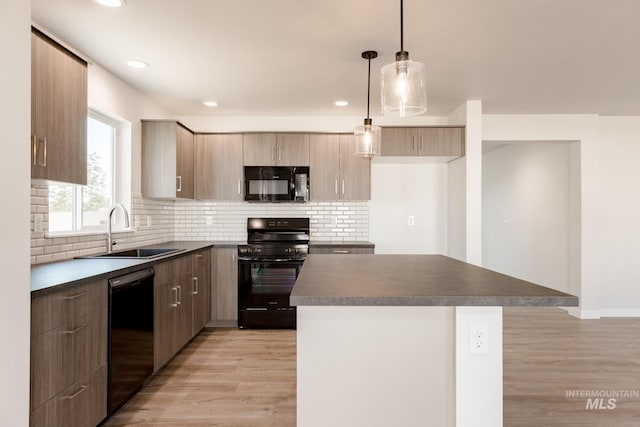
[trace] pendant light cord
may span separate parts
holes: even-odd
[[[368,61],[368,81],[367,100],[367,119],[369,119],[370,99],[370,85],[371,65],[371,59],[369,56]]]
[[[400,0],[400,26],[401,36],[400,34],[401,46],[400,51],[403,52],[404,52],[403,33],[403,0]]]

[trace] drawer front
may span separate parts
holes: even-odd
[[[343,255],[352,254],[374,254],[374,249],[369,247],[350,247],[350,246],[327,248],[328,247],[315,247],[311,246],[309,249],[309,254],[345,254]]]
[[[107,415],[107,365],[105,364],[90,375],[73,384],[31,413],[30,426],[35,427],[58,427],[62,425],[72,427],[93,427],[100,423]]]
[[[75,382],[88,375],[107,362],[107,310],[99,310],[35,337],[31,341],[31,409],[36,408],[71,385]]]
[[[31,337],[37,336],[44,332],[51,330],[101,308],[106,309],[107,305],[107,285],[106,281],[100,281],[70,288],[32,299],[31,308]]]
[[[209,249],[205,250],[199,251],[192,255],[193,265],[193,269],[194,271],[202,267],[210,266],[211,262],[211,253]]]

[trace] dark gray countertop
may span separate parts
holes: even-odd
[[[295,306],[578,306],[578,297],[498,273],[441,255],[351,255],[347,257],[340,255],[308,255],[291,295],[291,304]]]
[[[225,241],[221,242],[207,241],[175,241],[159,244],[143,246],[147,248],[170,248],[183,249],[185,251],[166,256],[148,259],[75,259],[45,264],[33,265],[31,269],[31,293],[52,291],[57,287],[64,285],[74,285],[121,275],[170,258],[182,256],[197,250],[213,247],[235,247],[240,243]]]

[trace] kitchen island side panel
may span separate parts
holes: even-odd
[[[297,427],[351,426],[385,427],[396,425],[406,427],[432,425],[455,426],[454,329],[454,307],[374,307],[298,306],[297,343],[298,386],[297,395]]]

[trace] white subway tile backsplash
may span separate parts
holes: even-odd
[[[333,201],[311,202],[303,204],[253,204],[244,202],[168,200],[147,199],[135,193],[132,199],[131,223],[134,228],[131,232],[117,233],[115,237],[121,249],[178,240],[245,241],[247,217],[310,217],[311,239],[319,241],[368,240],[368,202]],[[104,252],[106,248],[105,233],[82,235],[45,237],[48,229],[48,190],[46,186],[33,185],[31,189],[31,240],[31,263],[37,264]],[[41,228],[46,231],[34,231],[36,214]]]

